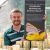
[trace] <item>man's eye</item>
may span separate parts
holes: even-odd
[[[20,16],[17,16],[17,18],[20,18]]]
[[[13,18],[16,18],[14,15]]]

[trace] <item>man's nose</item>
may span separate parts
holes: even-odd
[[[18,20],[17,16],[15,19]]]

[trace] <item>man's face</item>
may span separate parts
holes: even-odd
[[[11,13],[11,16],[10,17],[12,21],[13,25],[15,25],[16,26],[21,24],[22,16],[22,14],[18,12],[14,12],[16,13]]]

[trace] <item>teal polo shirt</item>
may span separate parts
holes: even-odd
[[[17,33],[14,29],[13,31],[13,27],[9,28],[4,34],[4,45],[9,45],[10,46],[16,44],[16,41],[20,41],[23,37],[25,32],[24,27],[24,25],[22,25],[20,31],[18,32]]]

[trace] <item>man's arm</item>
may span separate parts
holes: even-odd
[[[10,45],[10,41],[5,32],[4,34],[4,45]]]

